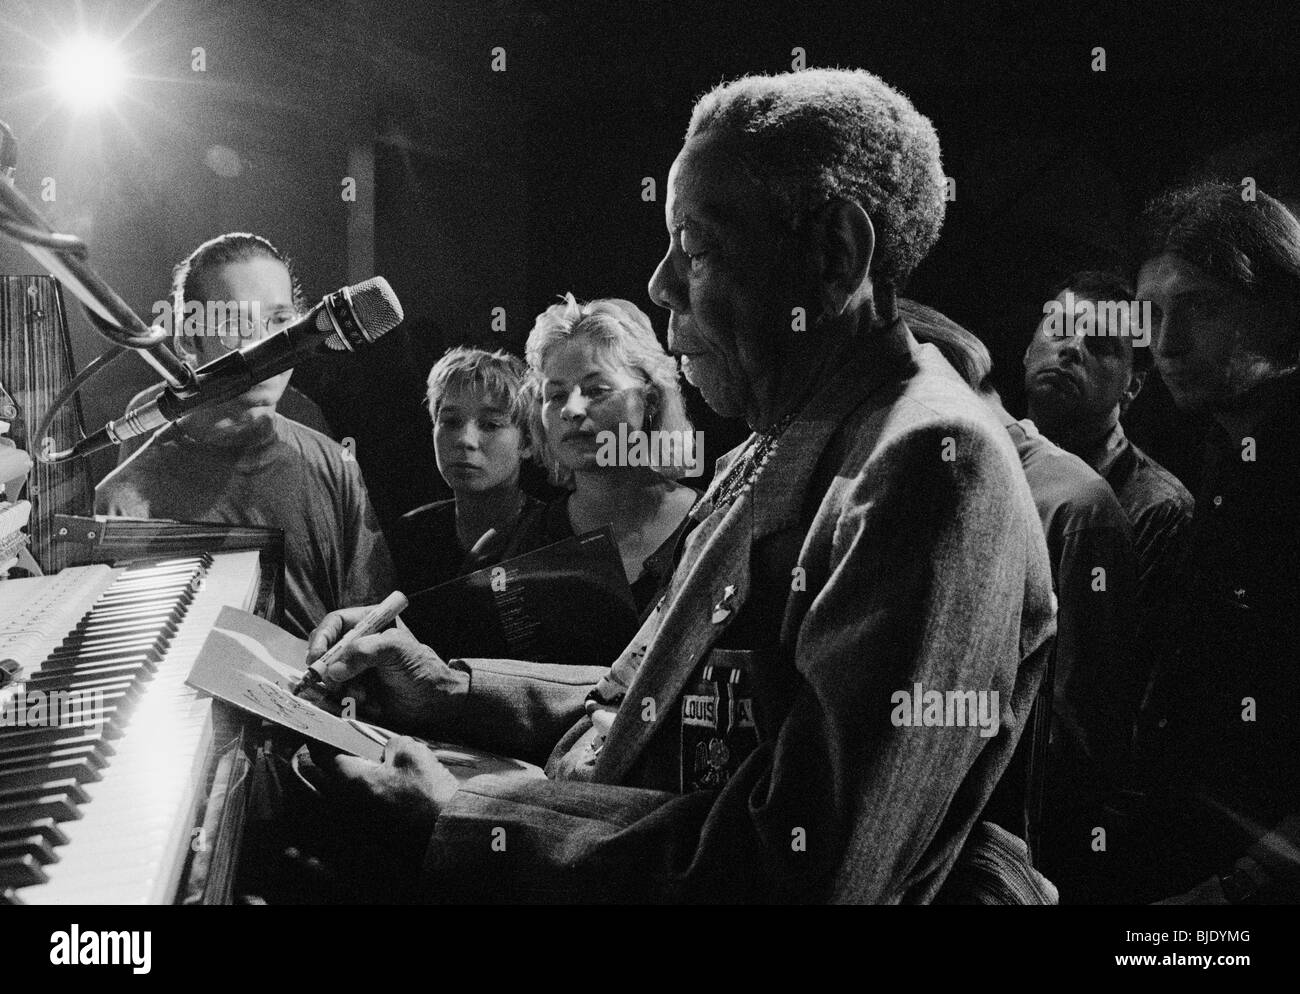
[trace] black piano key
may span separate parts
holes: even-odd
[[[47,702],[48,722],[49,727],[61,726],[67,728],[74,724],[79,725],[96,721],[112,722],[115,718],[128,712],[138,696],[128,688],[115,689],[82,694],[75,698],[58,698],[58,713],[54,711],[55,705]],[[29,723],[34,719],[30,711],[27,718]]]
[[[130,654],[156,654],[160,660],[164,654],[165,645],[156,644],[152,641],[139,640],[128,644],[90,646],[83,648],[70,648],[56,650],[41,663],[40,672],[52,672],[63,669],[76,668],[79,664],[91,662],[103,662],[115,656],[119,657]]]
[[[89,675],[95,673],[106,675],[111,673],[150,674],[156,671],[156,660],[152,660],[142,654],[124,654],[114,658],[85,659],[63,667],[58,670],[37,669],[27,679],[26,683],[57,672],[61,675],[70,675],[74,673]]]
[[[142,644],[146,647],[164,647],[171,635],[151,627],[147,629],[137,629],[112,633],[94,634],[83,636],[70,636],[51,655],[52,659],[57,652],[60,659],[75,655],[78,650],[92,651],[117,646]]]
[[[39,834],[52,848],[68,844],[68,838],[59,826],[58,822],[52,817],[35,818],[24,825],[8,828],[0,827],[0,844],[17,839]]]
[[[29,825],[48,818],[58,822],[80,819],[81,815],[76,804],[66,792],[57,792],[34,799],[9,802],[0,802],[0,830]]]
[[[93,744],[84,744],[72,747],[62,747],[44,751],[35,751],[24,754],[14,754],[7,752],[0,756],[0,774],[36,763],[76,759],[85,763],[95,770],[101,770],[106,764],[108,756]]]
[[[138,696],[144,693],[153,677],[153,672],[137,666],[128,668],[104,669],[91,668],[56,671],[34,677],[25,683],[27,693],[42,691],[48,694],[55,691],[77,691],[88,692],[98,689],[132,688]]]
[[[186,587],[180,590],[159,591],[147,590],[122,591],[103,595],[91,608],[92,612],[99,609],[153,606],[165,604],[174,604],[185,608],[193,601],[194,593],[192,588]]]
[[[173,611],[152,611],[135,615],[124,615],[110,616],[88,615],[75,625],[69,635],[76,631],[99,631],[111,628],[123,628],[127,625],[134,625],[138,628],[144,628],[148,625],[155,625],[165,629],[169,624],[174,629],[178,619]]]
[[[156,650],[145,652],[120,652],[107,650],[80,656],[63,657],[57,660],[47,659],[36,672],[36,676],[75,671],[85,671],[117,664],[138,664],[151,673],[156,672],[159,663],[163,657],[162,653]]]
[[[101,600],[94,603],[86,613],[90,617],[113,613],[121,614],[163,612],[182,609],[179,593],[161,593],[148,598],[138,597],[118,597],[115,601]]]
[[[75,777],[63,776],[56,776],[52,778],[34,783],[21,783],[5,784],[0,781],[0,808],[6,804],[40,800],[41,798],[59,795],[66,797],[75,805],[85,804],[90,799],[80,782]]]
[[[142,625],[129,630],[115,632],[95,633],[93,630],[85,633],[72,632],[65,636],[55,652],[75,646],[105,645],[125,643],[158,637],[166,637],[159,626],[151,625]]]
[[[177,623],[184,614],[174,606],[161,606],[112,609],[88,613],[73,630],[82,630],[107,624],[118,624],[134,621],[164,623]]]
[[[97,693],[80,694],[75,697],[42,693],[44,704],[42,708],[35,693],[26,696],[26,708],[15,710],[9,720],[13,723],[0,727],[0,736],[38,727],[69,726],[125,700],[125,688]]]
[[[114,611],[170,611],[170,609],[182,607],[181,600],[182,591],[159,591],[159,593],[144,596],[134,593],[128,598],[119,594],[114,594],[111,599],[108,593],[91,605],[87,615],[98,615],[105,612]]]
[[[35,858],[29,855],[0,859],[0,888],[19,888],[47,882],[48,878]]]
[[[106,694],[119,691],[124,692],[128,700],[135,701],[142,695],[141,681],[133,675],[119,675],[103,677],[85,677],[71,676],[61,679],[52,679],[44,681],[29,681],[26,685],[28,692],[39,691],[48,694],[56,692],[70,694],[88,695],[97,693]]]
[[[8,769],[0,768],[0,790],[9,787],[39,785],[62,779],[72,779],[80,783],[94,782],[102,778],[96,768],[85,760],[76,758],[54,760]]]
[[[151,576],[120,577],[108,588],[100,594],[100,598],[127,590],[158,588],[182,588],[188,585],[194,585],[197,573],[173,572],[171,573],[162,573]]]
[[[90,636],[83,638],[73,637],[65,638],[58,648],[51,653],[49,658],[53,659],[74,656],[83,651],[90,652],[108,649],[120,649],[126,651],[156,649],[164,648],[170,642],[170,638],[163,635],[137,634],[98,637]]]
[[[156,578],[165,578],[179,576],[190,577],[198,574],[199,572],[194,565],[176,564],[143,570],[135,571],[127,570],[118,575],[115,581],[115,585],[136,582],[141,582]]]
[[[124,710],[128,710],[131,704],[138,696],[129,685],[124,687],[108,688],[93,692],[86,693],[81,695],[78,704],[83,710],[90,709],[102,709],[106,711],[110,706],[115,705]]]
[[[71,690],[77,687],[107,686],[111,683],[124,682],[131,686],[142,687],[154,677],[152,671],[138,663],[110,665],[106,667],[76,667],[35,674],[24,682],[28,693],[34,690],[44,690],[47,694],[52,690]]]
[[[184,581],[171,584],[161,585],[157,584],[111,587],[103,592],[92,604],[90,610],[94,611],[114,606],[122,607],[139,606],[149,606],[148,601],[155,600],[160,602],[166,599],[176,600],[187,594],[194,595],[194,584]],[[114,605],[114,601],[123,602],[133,600],[141,602],[137,605],[122,603]]]
[[[89,730],[84,732],[69,731],[68,736],[54,743],[38,741],[27,743],[10,743],[0,748],[0,753],[6,761],[56,756],[62,754],[69,754],[73,751],[87,748],[106,760],[116,753],[112,743],[105,739],[100,730]]]
[[[91,611],[115,608],[148,607],[166,604],[187,604],[192,600],[194,592],[189,586],[178,589],[165,590],[143,589],[110,591],[101,596],[91,607]]]
[[[165,632],[170,635],[174,635],[178,626],[176,622],[163,618],[150,617],[119,620],[110,620],[96,621],[74,627],[67,637],[106,636],[112,634],[122,634],[152,632]]]
[[[12,727],[0,728],[0,752],[8,752],[11,747],[19,747],[42,743],[48,745],[65,744],[69,741],[91,733],[96,733],[104,738],[120,738],[120,732],[104,714],[92,712],[62,726]]]
[[[39,834],[32,834],[6,842],[0,841],[0,861],[23,856],[30,856],[43,866],[57,861],[59,857],[47,838]]]
[[[142,625],[137,621],[131,621],[121,625],[101,625],[86,629],[72,631],[65,640],[65,644],[90,644],[112,638],[126,638],[132,635],[137,638],[162,637],[170,639],[175,637],[177,626],[171,621],[162,622],[152,621]]]
[[[167,642],[163,639],[138,636],[130,639],[97,641],[81,644],[62,645],[52,651],[42,665],[48,665],[52,663],[64,663],[70,660],[75,660],[83,655],[98,654],[113,651],[124,653],[160,651],[166,647]]]
[[[141,574],[137,575],[121,574],[111,586],[102,592],[100,596],[113,593],[125,588],[188,582],[194,574],[181,571],[173,571],[147,575]]]
[[[51,672],[62,669],[75,668],[82,664],[98,661],[103,662],[137,656],[144,656],[156,664],[162,659],[164,654],[156,647],[140,649],[123,649],[119,647],[88,650],[80,653],[74,652],[64,654],[52,655],[41,664],[40,672]]]
[[[124,589],[150,587],[170,587],[183,586],[194,581],[198,574],[191,570],[171,570],[147,574],[130,575],[126,574],[121,575],[105,593],[113,592]]]

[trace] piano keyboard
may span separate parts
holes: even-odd
[[[114,579],[114,569],[105,565],[67,567],[55,576],[11,580],[0,583],[0,658],[12,658],[30,670],[47,657]]]
[[[185,685],[185,679],[221,609],[229,605],[249,610],[258,592],[257,551],[172,559],[111,571],[111,583],[101,585],[91,607],[24,680],[24,692],[60,690],[102,694],[101,711],[79,718],[72,727],[0,726],[0,892],[15,890],[19,901],[34,904],[156,904],[173,902],[190,845],[213,735],[212,702]]]

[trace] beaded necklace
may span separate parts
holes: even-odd
[[[738,458],[722,479],[713,489],[712,505],[715,510],[725,507],[731,503],[742,493],[750,489],[760,473],[773,456],[784,433],[795,419],[796,413],[791,413],[769,431],[758,435],[743,455]]]

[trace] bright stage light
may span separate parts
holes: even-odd
[[[51,69],[53,83],[63,100],[76,109],[83,110],[108,104],[120,89],[125,76],[125,66],[122,57],[110,42],[84,37],[66,43],[54,53]]]

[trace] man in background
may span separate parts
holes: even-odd
[[[1192,515],[1193,498],[1179,480],[1128,439],[1120,420],[1139,393],[1152,367],[1148,328],[1134,328],[1128,306],[1134,291],[1123,278],[1107,273],[1086,271],[1073,274],[1060,287],[1024,353],[1024,382],[1030,419],[1047,438],[1084,461],[1110,485],[1130,521],[1138,567],[1139,598],[1147,604],[1154,586],[1167,581]],[[1078,322],[1063,317],[1069,308]],[[1085,308],[1091,318],[1084,324]]]
[[[1046,439],[1031,419],[1018,420],[1007,412],[991,382],[992,362],[987,349],[977,336],[930,307],[908,300],[899,305],[918,341],[934,344],[987,405],[1012,438],[1036,506],[1047,542],[1058,606],[1054,672],[1052,736],[1046,762],[1040,867],[1060,889],[1064,904],[1086,900],[1099,867],[1093,857],[1090,832],[1124,766],[1130,732],[1143,683],[1134,663],[1136,563],[1128,520],[1110,488],[1085,462]]]
[[[233,400],[200,408],[182,420],[163,427],[135,451],[123,454],[123,462],[96,487],[97,514],[276,527],[285,535],[285,607],[283,625],[303,637],[332,609],[379,601],[392,589],[393,571],[390,555],[371,508],[354,454],[327,437],[279,414],[276,408],[292,373],[287,371],[255,385]],[[268,240],[252,234],[230,233],[203,243],[174,270],[173,307],[178,353],[199,366],[285,327],[300,313],[300,297],[288,261]],[[215,327],[204,321],[195,335],[180,320],[189,301],[232,303]],[[160,389],[156,386],[132,399],[128,411],[154,398]]]
[[[1235,184],[1208,183],[1173,190],[1155,199],[1143,214],[1137,296],[1153,305],[1155,363],[1181,413],[1209,420],[1202,474],[1186,548],[1166,597],[1162,639],[1150,646],[1158,661],[1136,732],[1134,782],[1145,802],[1135,807],[1121,848],[1132,864],[1129,898],[1177,903],[1293,903],[1300,899],[1300,668],[1295,663],[1300,631],[1300,441],[1296,428],[1300,396],[1300,223],[1282,204],[1261,191],[1248,201]]]

